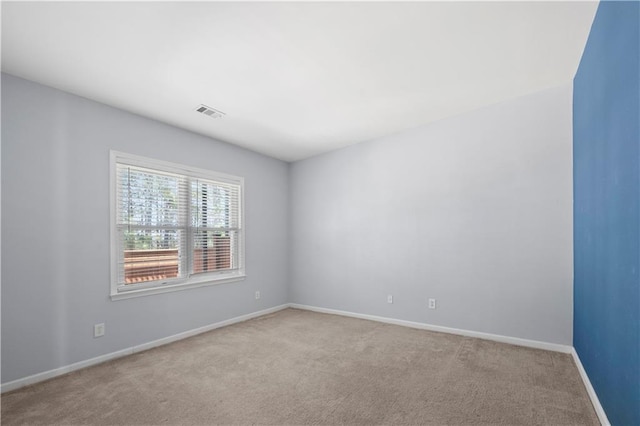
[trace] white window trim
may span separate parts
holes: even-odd
[[[110,261],[111,265],[110,288],[110,296],[112,301],[183,290],[244,280],[246,276],[244,253],[245,244],[244,209],[244,178],[203,169],[111,150],[110,155]],[[144,283],[125,289],[118,285],[118,253],[117,249],[118,239],[117,235],[118,229],[116,221],[117,213],[117,201],[116,166],[119,162],[152,169],[186,175],[190,177],[212,180],[240,185],[240,220],[242,232],[240,234],[241,253],[239,261],[239,268],[233,272],[215,272],[204,275],[169,280],[160,284],[156,282]]]

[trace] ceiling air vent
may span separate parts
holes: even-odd
[[[196,109],[196,111],[201,113],[212,118],[222,118],[225,114],[225,113],[215,109],[202,104]]]

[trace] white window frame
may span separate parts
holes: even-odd
[[[111,300],[117,300],[163,293],[244,280],[246,276],[245,269],[244,198],[244,178],[236,176],[169,162],[111,150],[110,155],[110,233],[111,263],[110,294]],[[182,175],[194,179],[199,178],[217,182],[234,184],[240,186],[239,203],[239,241],[240,247],[239,251],[238,268],[230,271],[214,271],[209,273],[192,275],[182,278],[144,282],[139,284],[122,285],[118,283],[119,269],[118,260],[117,189],[117,164],[124,164],[156,170],[160,172],[165,172]],[[189,245],[186,251],[190,252]]]

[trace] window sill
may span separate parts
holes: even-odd
[[[114,301],[132,298],[164,293],[172,292],[201,287],[222,284],[244,280],[246,276],[244,273],[240,273],[233,275],[229,275],[219,278],[206,277],[208,278],[193,279],[186,282],[182,282],[173,284],[168,284],[156,287],[143,288],[117,292],[110,295],[111,300]]]

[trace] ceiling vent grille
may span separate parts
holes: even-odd
[[[202,104],[195,110],[198,112],[215,119],[224,117],[226,114],[223,112],[207,106]]]

